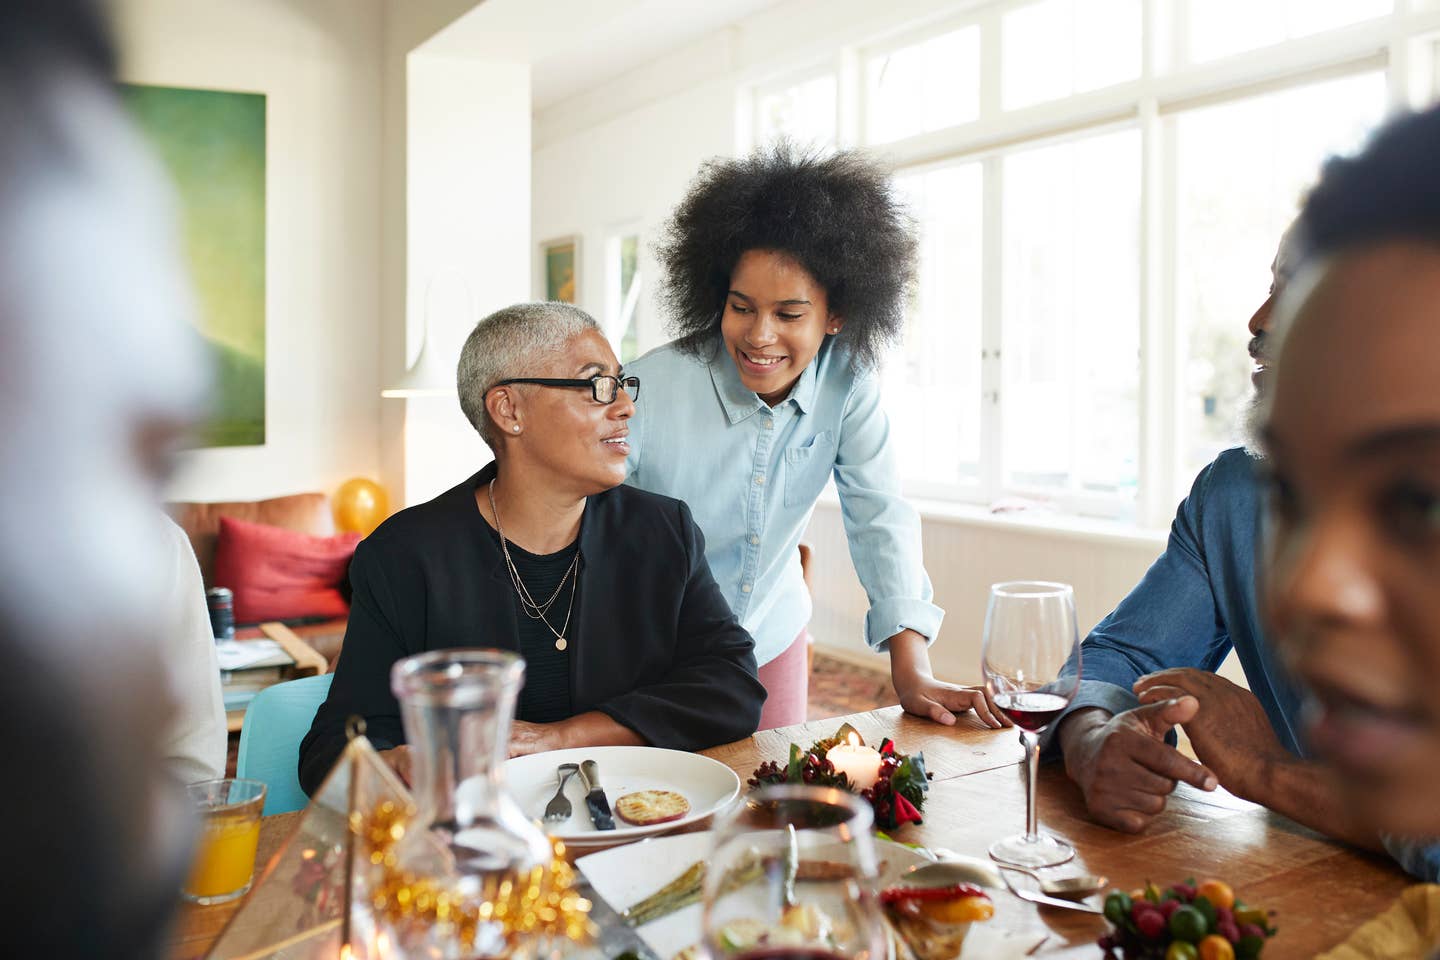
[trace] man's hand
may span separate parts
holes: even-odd
[[[957,723],[955,713],[973,710],[980,721],[992,728],[1010,727],[1012,723],[995,705],[985,688],[963,687],[936,679],[931,671],[925,637],[913,631],[906,629],[889,640],[892,683],[902,706],[906,712],[946,725]]]
[[[1214,790],[1218,780],[1210,770],[1187,759],[1163,740],[1173,725],[1186,723],[1200,708],[1193,696],[1152,703],[1112,716],[1096,708],[1078,710],[1064,719],[1058,731],[1065,758],[1067,774],[1081,787],[1090,815],[1101,824],[1129,833],[1138,833],[1164,810],[1166,799],[1180,780],[1203,790]]]
[[[1193,697],[1200,705],[1194,716],[1181,722],[1199,760],[1216,774],[1221,784],[1238,796],[1263,804],[1264,772],[1267,763],[1288,761],[1292,759],[1276,736],[1258,699],[1249,691],[1214,673],[1193,668],[1173,668],[1142,676],[1132,687],[1143,705],[1186,696]]]
[[[412,764],[411,749],[407,744],[378,752],[378,755],[402,781],[407,786],[412,786]]]

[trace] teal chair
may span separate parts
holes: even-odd
[[[312,724],[317,709],[328,695],[333,675],[328,673],[275,684],[261,691],[249,704],[243,722],[237,758],[237,777],[262,780],[267,786],[264,816],[293,811],[305,807],[309,800],[298,781],[298,760],[300,743]]]

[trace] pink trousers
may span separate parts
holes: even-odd
[[[759,729],[763,730],[805,722],[807,718],[808,694],[808,652],[811,639],[807,630],[803,629],[795,641],[779,656],[759,668],[758,675],[767,692],[767,698],[762,711]]]

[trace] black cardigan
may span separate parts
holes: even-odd
[[[704,538],[684,502],[622,485],[589,498],[581,520],[579,583],[568,639],[573,710],[576,714],[598,709],[656,746],[694,751],[747,736],[757,728],[766,692],[758,679],[752,639],[733,616],[705,560]],[[344,643],[330,690],[300,748],[299,779],[307,793],[316,790],[343,750],[345,720],[354,714],[365,718],[367,736],[379,750],[405,743],[397,701],[390,689],[390,667],[402,657],[435,649],[461,647],[517,648],[517,626],[512,583],[497,545],[477,507],[474,493],[496,474],[493,464],[431,501],[396,513],[359,545],[350,567],[353,601]]]

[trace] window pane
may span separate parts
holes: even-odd
[[[785,136],[801,147],[834,149],[836,142],[836,77],[832,74],[827,74],[783,89],[760,95],[757,99],[757,126],[758,142],[763,145]]]
[[[1239,422],[1251,396],[1248,319],[1266,298],[1271,279],[1269,270],[1282,232],[1297,213],[1304,191],[1315,181],[1325,156],[1354,149],[1382,118],[1386,107],[1385,77],[1379,71],[1299,87],[1184,113],[1173,120],[1177,162],[1176,327],[1181,356],[1178,490],[1182,496],[1196,473],[1220,451],[1240,440]]]
[[[871,143],[883,143],[972,121],[979,116],[979,27],[972,26],[866,59],[866,140]]]
[[[1141,67],[1141,0],[1043,0],[1006,13],[1002,20],[1002,101],[1005,109],[1013,109],[1138,78]]]
[[[975,162],[897,178],[897,187],[910,204],[920,230],[920,267],[916,296],[907,310],[905,339],[888,357],[883,372],[883,396],[905,480],[937,484],[978,483],[980,454],[981,350],[982,177],[980,164]]]
[[[643,279],[639,270],[640,236],[632,233],[608,238],[606,245],[606,312],[604,318],[605,332],[622,364],[639,356],[639,316]]]
[[[1133,498],[1138,476],[1140,138],[1137,130],[1128,130],[1016,153],[1003,160],[1002,368],[1003,450],[1007,487]]]
[[[1341,27],[1388,14],[1394,10],[1394,0],[1187,0],[1187,35],[1190,59],[1195,62],[1210,60],[1277,43],[1285,40]]]

